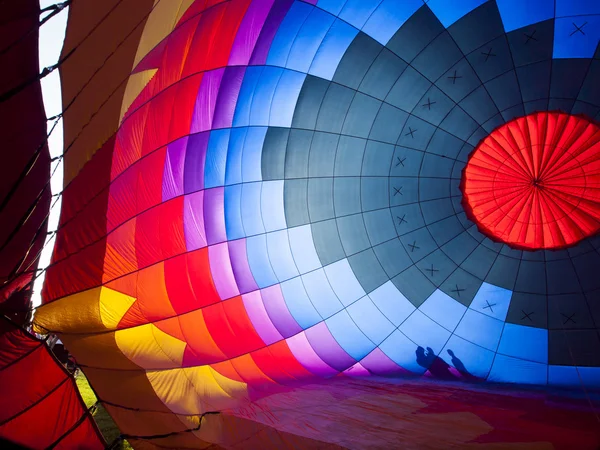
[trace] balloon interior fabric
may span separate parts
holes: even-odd
[[[67,101],[81,85],[77,115],[65,116],[66,136],[82,135],[65,157],[66,171],[61,225],[40,308],[34,320],[39,330],[57,332],[124,433],[140,448],[221,446],[227,448],[338,445],[351,448],[392,448],[416,410],[435,403],[443,433],[414,429],[407,439],[433,439],[440,448],[472,442],[544,442],[561,446],[579,439],[580,449],[598,446],[591,392],[600,386],[600,254],[598,188],[600,90],[600,3],[594,1],[436,0],[332,0],[130,1],[113,9],[84,0],[73,1],[65,51],[82,46],[62,71]],[[502,427],[491,416],[445,397],[441,389],[428,402],[407,396],[398,377],[411,375],[431,379],[498,382],[585,388],[581,427],[551,416],[526,415],[528,420],[550,422],[518,433],[487,434]],[[95,27],[102,16],[120,27]],[[393,432],[376,432],[384,421]],[[105,76],[101,84],[91,60]]]

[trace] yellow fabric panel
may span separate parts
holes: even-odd
[[[133,102],[138,96],[144,88],[150,81],[156,72],[158,70],[154,69],[133,74],[129,77],[123,99],[120,116],[120,122],[121,122],[125,114]]]
[[[102,287],[101,292],[99,305],[100,315],[102,322],[107,329],[116,329],[120,321],[135,301],[136,299],[120,292],[111,289],[106,287]]]
[[[155,0],[153,9],[147,21],[141,38],[132,69],[159,43],[174,29],[177,22],[193,2],[195,0],[177,0],[161,1]]]
[[[62,341],[72,354],[77,355],[77,363],[85,366],[107,368],[112,368],[116,370],[139,370],[139,367],[122,354],[115,340],[115,332],[107,332],[91,335],[72,335],[58,334]]]
[[[247,385],[227,378],[219,374],[208,366],[193,367],[158,371],[147,371],[147,378],[158,396],[174,413],[186,415],[195,414],[201,414],[208,411],[216,411],[239,406],[241,401],[247,400]]]
[[[119,349],[133,362],[139,366],[148,369],[156,369],[181,367],[186,343],[179,340],[165,333],[152,324],[146,324],[132,328],[116,331],[115,338]]]

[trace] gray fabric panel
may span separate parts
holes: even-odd
[[[498,254],[490,250],[483,245],[479,245],[461,265],[461,268],[480,279],[487,281],[486,277]]]
[[[548,295],[548,329],[579,329],[594,328],[595,326],[589,311],[587,301],[582,294],[569,294],[565,295]]]
[[[498,108],[498,109],[502,111],[513,106],[521,103],[522,101],[520,93],[520,89],[515,71],[511,71],[490,81],[485,85],[488,92],[491,96]]]
[[[336,154],[335,167],[335,176],[357,176],[361,174],[362,162],[367,141],[363,139],[346,136],[341,136],[339,142]]]
[[[408,112],[412,111],[432,84],[431,82],[413,68],[409,66],[398,79],[392,88],[385,100],[389,104]]]
[[[292,129],[289,136],[285,161],[285,178],[306,178],[308,175],[308,169],[309,153],[314,132],[306,130]]]
[[[452,25],[448,30],[451,35],[465,55],[480,46],[490,41],[496,37],[504,34],[504,27],[496,2],[489,1],[470,12]]]
[[[396,232],[392,216],[390,211],[388,208],[364,213],[363,217],[369,239],[372,247],[373,246],[380,244],[396,237]]]
[[[600,339],[596,330],[557,330],[549,332],[549,364],[563,365],[594,366],[600,366]]]
[[[546,21],[533,24],[510,32],[507,36],[515,67],[517,67],[541,61],[551,60],[552,58],[554,35],[554,20],[551,19]]]
[[[548,99],[546,98],[547,99],[543,99],[526,102],[523,106],[524,106],[525,114],[531,114],[537,112],[541,110],[547,110],[548,108]]]
[[[434,285],[439,286],[441,285],[443,281],[447,279],[451,273],[455,271],[458,267],[454,262],[445,255],[442,251],[439,249],[422,259],[417,265],[420,270]]]
[[[383,103],[378,113],[370,133],[369,138],[375,140],[386,142],[392,144],[396,143],[400,135],[402,129],[408,117],[408,113],[400,110],[386,103]]]
[[[419,200],[424,201],[450,197],[451,195],[450,191],[451,187],[451,180],[446,179],[426,178],[419,178]]]
[[[469,246],[459,237],[463,234],[473,240],[473,239],[469,234],[465,232],[463,226],[455,215],[452,215],[438,222],[428,225],[428,227],[436,242],[456,263],[460,263],[465,258],[461,258],[458,252],[469,252]],[[455,248],[461,244],[463,245],[459,250]],[[458,243],[454,244],[453,243],[455,239],[458,239]],[[477,244],[476,240],[473,244],[473,249]],[[446,245],[453,245],[447,249]],[[467,239],[466,237],[462,239]]]
[[[502,115],[498,113],[498,114],[491,118],[482,125],[482,129],[483,127],[488,133],[492,133],[495,129],[506,123],[506,122]]]
[[[378,260],[389,278],[392,278],[408,268],[413,264],[398,238],[383,243],[373,248]]]
[[[425,225],[419,205],[415,203],[390,208],[395,221],[397,234],[400,236],[407,234]]]
[[[385,272],[379,263],[372,249],[369,249],[348,258],[349,263],[355,275],[366,293],[370,293],[371,292],[389,280]]]
[[[361,180],[361,203],[363,211],[369,211],[389,207],[390,201],[388,194],[389,184],[387,177],[363,177]]]
[[[263,145],[261,164],[262,178],[264,181],[273,180],[279,180],[284,179],[284,174],[286,151],[290,130],[286,128],[279,128],[269,127],[267,131]]]
[[[460,106],[478,123],[481,124],[487,121],[500,112],[484,87],[481,86],[460,102]]]
[[[308,178],[308,202],[309,214],[311,222],[315,222],[324,220],[334,218],[333,191],[333,178]]]
[[[504,34],[494,40],[481,46],[468,55],[467,58],[478,75],[482,82],[486,82],[514,68],[513,61],[507,41]]]
[[[350,215],[352,216],[339,217],[336,219],[339,232],[340,239],[346,255],[349,256],[371,247],[363,220],[362,214]]]
[[[600,106],[600,84],[597,82],[600,78],[600,60],[597,59],[592,61],[587,74],[579,92],[578,100],[589,103],[596,106]],[[594,113],[589,116],[593,117]]]
[[[335,219],[311,224],[312,235],[316,250],[322,266],[325,266],[345,258],[345,254],[340,240],[337,225]]]
[[[326,93],[320,108],[315,129],[319,131],[324,131],[334,133],[340,133],[348,110],[356,92],[346,87],[332,83]]]
[[[459,107],[454,107],[440,125],[440,128],[447,131],[462,140],[467,141],[478,127],[478,124]]]
[[[339,140],[339,135],[329,133],[315,132],[311,143],[309,159],[309,177],[325,177],[334,175],[335,156]]]
[[[591,61],[587,59],[556,59],[552,61],[552,75],[550,91],[550,97],[563,98],[575,99],[578,95],[588,71]]]
[[[287,226],[292,227],[306,224],[310,222],[308,211],[307,188],[307,179],[297,179],[295,180],[286,180],[284,183],[284,206]]]
[[[292,127],[296,128],[315,129],[317,118],[319,110],[330,84],[327,80],[310,75],[307,75],[299,95],[296,105],[292,122]]]
[[[426,228],[421,228],[409,233],[403,235],[399,238],[412,261],[417,262],[437,249],[437,245]]]
[[[443,74],[449,70],[454,64],[460,60],[463,55],[452,39],[448,32],[443,32],[430,43],[415,59],[412,63],[413,67],[427,77],[431,81],[435,81]]]
[[[546,279],[545,266],[543,262],[529,261],[522,260],[519,269],[515,287],[515,291],[531,293],[537,293],[542,294],[546,293]]]
[[[423,119],[424,120],[438,126],[455,104],[449,97],[440,90],[437,86],[433,85],[423,96],[413,110],[412,114]]]
[[[546,268],[548,294],[561,294],[578,292],[581,288],[576,272],[570,260],[566,260],[551,261],[545,262]]]
[[[441,129],[437,129],[433,136],[427,149],[427,152],[447,157],[451,159],[457,158],[465,142]]]
[[[415,150],[400,146],[396,146],[390,172],[390,176],[407,177],[414,177],[418,176],[424,155],[422,151]]]
[[[334,179],[334,201],[335,213],[337,217],[361,212],[360,186],[361,184],[360,178],[356,177],[338,177]]]
[[[520,325],[547,329],[547,300],[546,295],[526,294],[514,292],[512,296],[506,320],[507,322]]]
[[[578,278],[584,291],[585,292],[600,289],[600,277],[598,274],[598,268],[600,268],[600,255],[595,252],[592,252],[572,258],[573,263],[577,272]]]
[[[389,188],[386,185],[386,190],[389,189],[390,201],[390,206],[397,206],[412,203],[417,203],[419,199],[418,182],[418,178],[400,177],[389,177]]]
[[[390,40],[386,46],[392,51],[406,61],[411,61],[437,36],[444,31],[444,27],[432,11],[425,5],[424,5],[411,16],[400,28]]]
[[[519,104],[515,106],[502,111],[502,115],[505,121],[507,122],[511,120],[519,117],[525,115],[525,110],[523,104]]]
[[[430,282],[420,270],[414,266],[412,266],[392,279],[392,281],[398,289],[415,307],[419,307],[435,290],[436,286]]]
[[[552,61],[545,61],[518,68],[517,73],[518,78],[523,100],[525,102],[546,98],[548,98],[549,94],[550,77],[552,64]]]
[[[361,93],[356,93],[356,94],[350,106],[342,128],[342,134],[365,138],[369,136],[372,127],[381,105],[381,101],[380,101]]]
[[[344,85],[356,90],[359,86],[365,75],[375,59],[384,47],[365,33],[359,32],[346,51],[338,66],[333,78],[333,82]]]
[[[463,57],[460,61],[446,71],[436,83],[439,88],[455,102],[459,102],[471,92],[481,85],[481,81],[470,65],[467,59]]]
[[[481,286],[482,281],[458,267],[457,268],[443,283],[440,287],[442,291],[462,304],[468,307],[471,303],[474,297]]]
[[[390,172],[392,158],[394,151],[394,147],[393,145],[372,141],[368,141],[367,143],[363,160],[362,171],[362,176],[388,176]]]
[[[439,199],[430,201],[420,202],[420,206],[426,223],[429,224],[440,221],[454,215],[454,208],[450,199]],[[454,230],[459,232],[463,229],[461,227]]]
[[[429,153],[425,153],[420,173],[420,177],[447,178],[451,176],[453,164],[453,160],[439,155]]]
[[[517,280],[517,273],[519,269],[520,260],[502,255],[498,255],[498,257],[494,263],[486,279],[487,282],[503,288],[512,290],[515,288],[515,284]]]
[[[405,62],[389,50],[384,48],[382,52],[378,55],[373,64],[368,70],[358,89],[359,91],[382,100],[386,98],[392,87],[401,74],[407,68],[407,63]]]
[[[407,120],[405,125],[397,142],[398,145],[414,149],[425,150],[432,136],[435,131],[435,127],[419,118],[411,115]]]

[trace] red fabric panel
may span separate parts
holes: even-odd
[[[45,344],[4,319],[0,320],[0,437],[33,449],[43,449],[64,438],[63,448],[103,449],[105,444],[78,392],[75,381],[57,361]]]

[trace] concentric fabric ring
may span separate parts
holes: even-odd
[[[537,116],[546,127],[553,114],[535,115],[536,111],[560,110],[597,119],[600,107],[596,85],[600,68],[597,52],[600,12],[594,5],[558,1],[556,11],[531,10],[514,1],[391,1],[236,1],[192,3],[172,33],[135,66],[134,78],[148,82],[137,90],[109,150],[110,174],[106,196],[66,209],[75,219],[65,220],[44,296],[51,311],[87,298],[97,319],[70,319],[67,332],[95,335],[100,329],[114,337],[120,358],[104,358],[102,370],[126,371],[132,364],[146,371],[155,394],[176,414],[194,414],[229,408],[278,386],[347,374],[356,376],[413,374],[439,377],[539,384],[600,383],[600,278],[600,239],[588,236],[567,249],[526,251],[496,242],[481,232],[462,207],[461,176],[476,146],[496,129]],[[566,146],[584,172],[597,174],[597,155],[580,159],[574,146]],[[41,311],[36,320],[51,330],[53,319],[67,313]],[[589,34],[572,34],[572,25],[588,21]],[[177,381],[191,388],[176,393],[163,388]],[[595,199],[593,186],[586,178],[585,197]],[[100,215],[91,210],[104,200]],[[199,388],[188,379],[203,381]]]
[[[600,128],[585,118],[574,117],[561,112],[549,113],[541,112],[514,120],[499,127],[481,142],[471,156],[463,174],[462,190],[464,195],[464,205],[469,216],[488,237],[525,250],[556,249],[571,246],[583,239],[595,234],[600,228]]]

